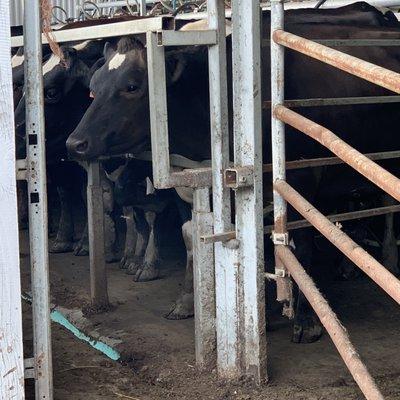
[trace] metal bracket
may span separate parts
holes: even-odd
[[[187,45],[191,46],[196,45],[213,45],[217,44],[217,35],[216,30],[189,31],[180,31],[162,30],[157,32],[157,46],[183,46]]]
[[[254,182],[254,168],[251,166],[244,166],[242,167],[235,167],[226,169],[224,173],[224,183],[226,187],[233,189],[237,189],[245,187],[253,186]]]
[[[286,231],[286,233],[277,233],[273,231],[271,236],[272,240],[275,245],[284,245],[288,246],[289,244],[289,235]]]
[[[35,368],[34,370],[35,359],[33,358],[26,358],[28,359],[24,359],[24,375],[25,379],[35,379]]]
[[[19,159],[17,160],[16,161],[16,179],[19,180],[27,180],[27,160],[25,159]]]
[[[275,271],[275,273],[265,273],[264,275],[266,279],[271,280],[275,280],[275,281],[279,278],[284,278],[288,277],[288,276],[287,272],[283,269],[280,269],[276,268]]]

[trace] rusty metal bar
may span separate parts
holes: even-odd
[[[400,281],[382,265],[371,256],[338,227],[330,221],[287,183],[283,179],[275,182],[274,187],[291,205],[337,248],[341,251],[363,271],[367,275],[392,297],[396,302],[400,304]]]
[[[315,311],[331,338],[338,351],[353,377],[356,382],[365,396],[367,400],[383,400],[384,398],[371,375],[351,342],[348,334],[336,315],[320,292],[311,278],[306,272],[288,247],[284,246],[277,246],[276,250],[276,254],[284,264]]]
[[[292,169],[311,168],[324,166],[339,165],[344,163],[344,161],[338,157],[322,157],[324,158],[306,159],[302,160],[286,161],[286,169]],[[375,161],[382,160],[386,160],[391,159],[400,158],[400,151],[390,151],[386,152],[369,153],[363,155],[369,159]],[[263,172],[267,173],[272,171],[272,164],[263,164]]]
[[[400,212],[400,205],[394,205],[392,206],[388,206],[375,208],[345,213],[334,214],[326,216],[327,219],[333,223],[365,218],[383,215],[398,212]],[[288,222],[287,226],[288,230],[292,230],[304,228],[312,226],[313,225],[304,219],[302,220]],[[264,226],[264,234],[268,234],[272,232],[274,225]]]
[[[334,214],[326,216],[327,219],[332,222],[339,222],[372,217],[393,213],[400,212],[400,205],[391,205],[393,206],[388,206],[369,209],[345,213]],[[204,235],[200,237],[201,242],[205,244],[220,242],[226,242],[233,239],[236,239],[236,231],[229,231],[220,234]],[[312,224],[305,219],[293,221],[287,223],[287,230],[292,230],[310,227]],[[273,231],[274,225],[268,225],[264,227],[264,234],[269,234]]]
[[[280,30],[276,30],[273,34],[273,40],[277,43],[286,47],[333,66],[339,69],[397,93],[400,93],[400,74],[352,56],[333,49],[296,35]]]
[[[396,95],[390,95],[388,96],[375,96],[353,97],[322,98],[298,99],[286,100],[282,103],[287,107],[291,108],[304,107],[315,107],[326,106],[349,105],[356,105],[375,104],[400,103],[400,96]],[[263,101],[263,109],[271,109],[271,101]]]
[[[355,149],[353,148],[328,129],[283,106],[278,105],[274,109],[274,115],[282,121],[288,124],[309,136],[327,148],[353,168],[368,179],[400,202],[400,180],[396,177]]]

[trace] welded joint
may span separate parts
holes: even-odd
[[[254,185],[254,168],[251,166],[244,166],[242,167],[235,167],[229,168],[224,171],[224,183],[225,187],[230,188],[235,190],[241,188],[252,186]]]
[[[286,231],[286,233],[277,233],[273,231],[271,237],[272,240],[275,245],[283,245],[288,246],[290,243],[289,239],[289,235]]]
[[[284,278],[288,277],[288,276],[287,272],[283,269],[275,268],[275,273],[265,273],[264,275],[267,280],[274,280],[276,281],[277,279]]]

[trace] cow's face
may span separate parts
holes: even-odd
[[[90,69],[78,58],[76,49],[69,47],[62,47],[64,58],[62,62],[58,56],[51,54],[44,59],[43,70],[44,110],[46,134],[46,143],[49,155],[58,156],[58,153],[65,153],[65,140],[69,134],[77,124],[86,109],[90,103],[88,85],[85,81]],[[18,137],[24,137],[25,133],[25,96],[23,96],[18,105],[15,111],[15,118],[16,132]]]
[[[141,151],[148,142],[149,134],[149,114],[146,54],[143,44],[133,39],[123,38],[119,43],[116,51],[107,44],[103,53],[106,61],[103,67],[96,71],[91,80],[90,87],[93,102],[77,127],[67,140],[67,147],[71,157],[83,159],[92,159],[102,155],[123,153],[133,149]]]

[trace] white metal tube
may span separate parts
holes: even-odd
[[[239,335],[241,339],[238,343],[241,353],[242,375],[253,377],[257,383],[262,382],[267,376],[266,361],[265,315],[264,280],[264,268],[263,225],[261,217],[263,214],[262,167],[262,123],[261,100],[261,28],[259,0],[233,0],[232,5],[232,45],[234,128],[235,166],[239,168],[247,167],[253,170],[253,179],[249,179],[249,186],[241,187],[236,190],[235,204],[236,208],[236,231],[239,244],[239,261],[238,265],[239,291]]]
[[[209,47],[209,71],[211,140],[213,176],[213,198],[214,232],[222,233],[231,230],[231,211],[230,190],[224,187],[223,176],[223,170],[229,166],[229,143],[228,102],[225,29],[225,13],[223,0],[207,0],[209,29],[217,30],[217,44]],[[237,248],[229,247],[221,243],[216,243],[214,247],[215,255],[215,283],[217,346],[217,361],[218,373],[221,378],[232,379],[236,378],[240,372],[240,358],[238,346],[238,300],[237,296],[238,288],[237,271],[235,267],[238,261]]]
[[[1,1],[0,6],[0,86],[1,90],[0,105],[0,148],[2,152],[0,160],[0,306],[0,324],[1,328],[0,341],[0,398],[24,400],[24,370],[21,302],[21,290],[18,227],[15,163],[15,136],[13,111],[12,76],[10,58],[10,28],[9,1]]]
[[[50,322],[49,275],[48,244],[48,221],[46,176],[45,131],[43,108],[42,50],[41,39],[41,13],[39,0],[25,0],[24,28],[25,76],[26,128],[28,163],[29,222],[30,230],[31,278],[31,284],[33,303],[33,327],[36,385],[35,383],[36,398],[43,400],[52,400],[53,396],[52,377],[52,360]]]

